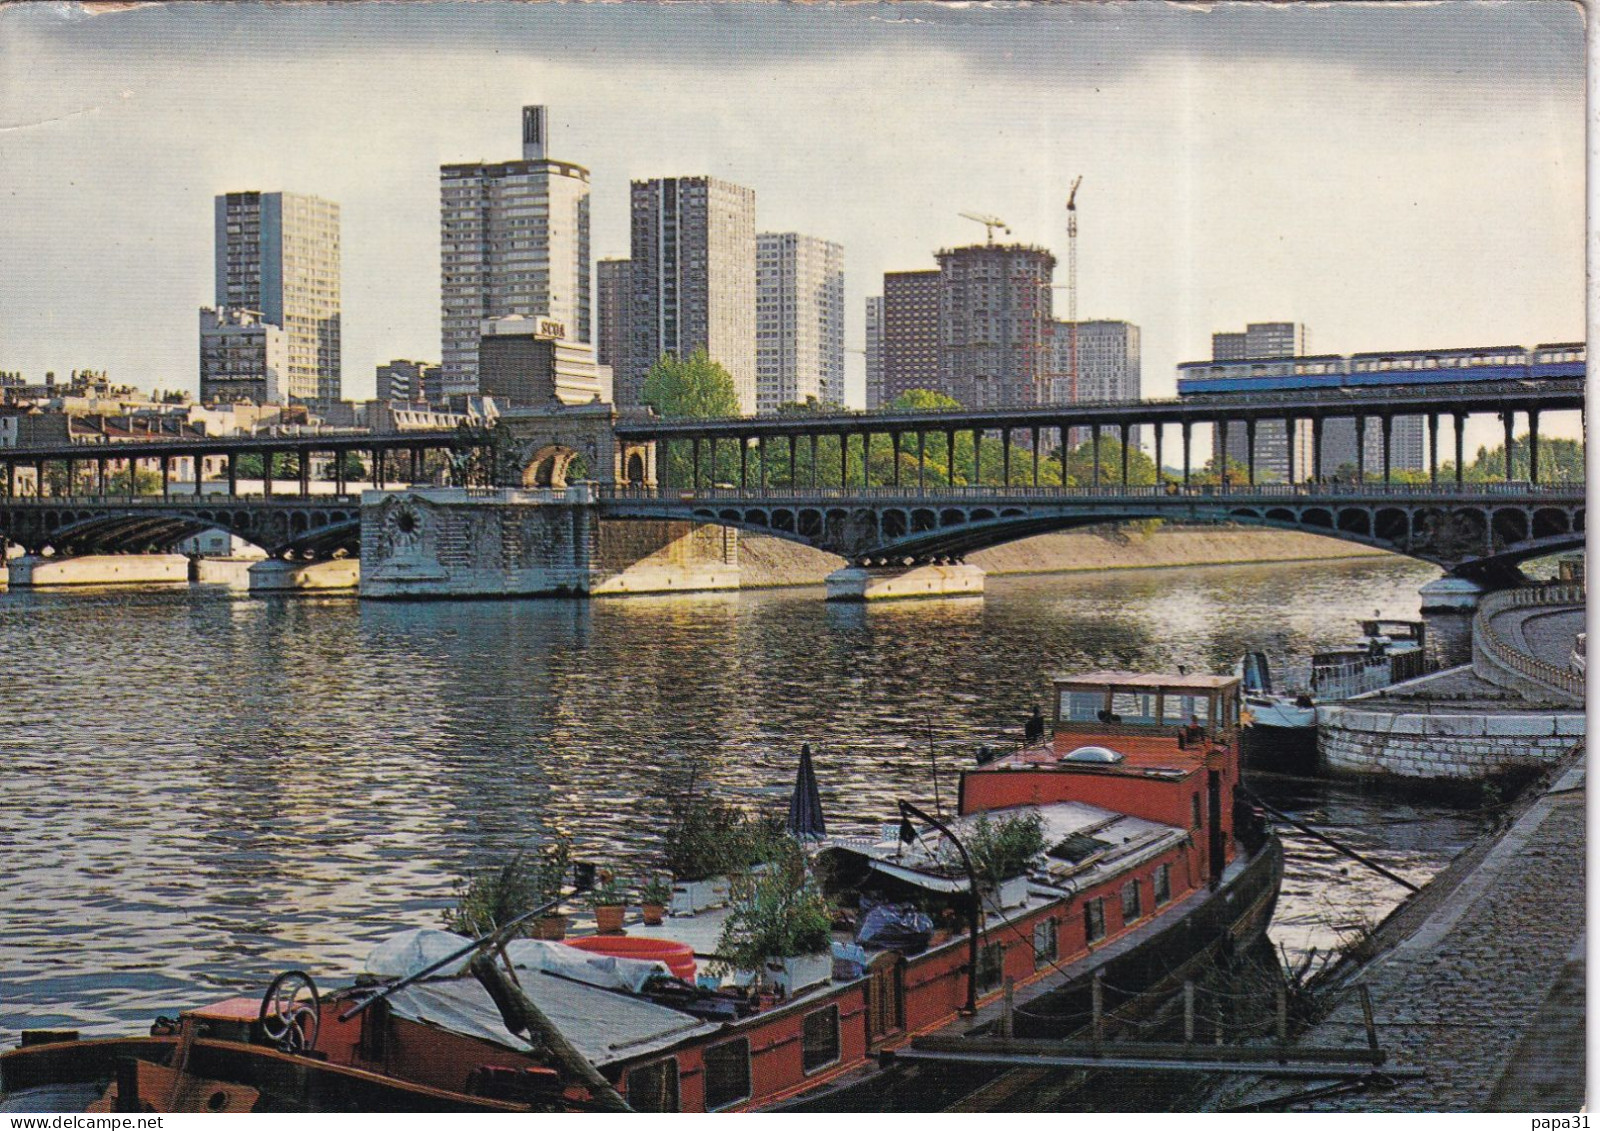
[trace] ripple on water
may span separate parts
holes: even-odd
[[[0,595],[0,651],[15,670],[36,672],[26,709],[1,712],[0,874],[8,898],[0,944],[0,1042],[22,1026],[138,1031],[156,1014],[221,995],[259,990],[278,969],[302,966],[333,985],[354,974],[373,945],[397,928],[436,924],[460,876],[559,830],[574,837],[582,853],[637,872],[660,837],[662,810],[690,773],[755,806],[783,805],[800,741],[812,742],[830,828],[875,829],[901,797],[930,805],[935,765],[946,803],[974,747],[1015,733],[1055,671],[1104,667],[1227,670],[1246,648],[1265,648],[1276,663],[1349,640],[1359,616],[1415,614],[1418,587],[1435,573],[1412,562],[1371,562],[992,579],[988,599],[864,608],[826,606],[817,590],[617,601],[367,605],[346,601],[251,600],[202,591]],[[1316,820],[1413,880],[1427,877],[1477,830],[1471,817],[1340,787],[1261,781],[1270,803]],[[1291,864],[1273,933],[1294,953],[1334,945],[1351,924],[1380,917],[1403,892],[1305,837],[1286,836]]]

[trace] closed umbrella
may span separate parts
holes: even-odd
[[[789,834],[799,839],[823,838],[826,834],[825,822],[809,744],[803,743],[794,791],[790,803],[787,825]]]

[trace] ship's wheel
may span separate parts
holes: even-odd
[[[308,974],[300,971],[287,971],[274,978],[263,996],[259,1018],[261,1027],[267,1039],[283,1052],[294,1053],[315,1049],[320,1027],[320,999],[314,982]]]

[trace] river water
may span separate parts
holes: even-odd
[[[76,1027],[88,1033],[141,1030],[153,1015],[234,993],[257,994],[277,970],[302,967],[333,986],[355,974],[373,943],[397,929],[437,923],[459,877],[559,829],[626,874],[649,867],[666,802],[690,772],[753,805],[785,806],[800,741],[812,742],[830,831],[876,827],[902,796],[924,806],[952,801],[956,776],[979,743],[1015,740],[1032,703],[1048,704],[1049,673],[1097,668],[1227,671],[1248,647],[1281,661],[1352,640],[1359,616],[1413,616],[1431,568],[1400,559],[991,578],[985,599],[828,606],[817,589],[601,600],[384,604],[317,598],[254,599],[219,589],[0,594],[0,796],[0,1044],[11,1045],[22,1027]],[[1268,801],[1315,822],[1413,881],[1425,880],[1482,829],[1462,803],[1421,802],[1345,785],[1266,777],[1254,783]],[[1289,870],[1272,935],[1294,959],[1384,915],[1404,891],[1288,830]]]

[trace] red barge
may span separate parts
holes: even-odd
[[[507,1004],[454,960],[429,977],[409,980],[466,940],[438,931],[413,931],[380,946],[359,985],[320,998],[301,975],[278,980],[264,1000],[236,999],[186,1013],[150,1038],[76,1041],[38,1033],[0,1057],[0,1110],[541,1110],[738,1111],[783,1107],[872,1109],[893,1093],[890,1077],[926,1035],[982,1037],[995,1029],[1002,1007],[1014,1036],[1063,1037],[1080,1028],[1094,980],[1146,992],[1174,988],[1220,952],[1244,949],[1264,935],[1282,876],[1282,848],[1260,817],[1239,801],[1239,682],[1235,677],[1099,672],[1055,679],[1054,728],[1030,745],[991,758],[961,775],[958,817],[936,820],[909,806],[883,836],[821,838],[807,847],[839,904],[917,906],[946,918],[926,945],[864,946],[852,930],[836,932],[832,954],[785,970],[791,992],[757,997],[683,979],[688,957],[711,965],[727,907],[667,918],[659,927],[629,920],[615,948],[590,935],[584,947],[519,939],[505,947],[526,1004],[557,1032],[530,1040],[509,1030]],[[1045,846],[1022,877],[975,894],[971,873],[954,865],[981,817],[1037,812]]]

